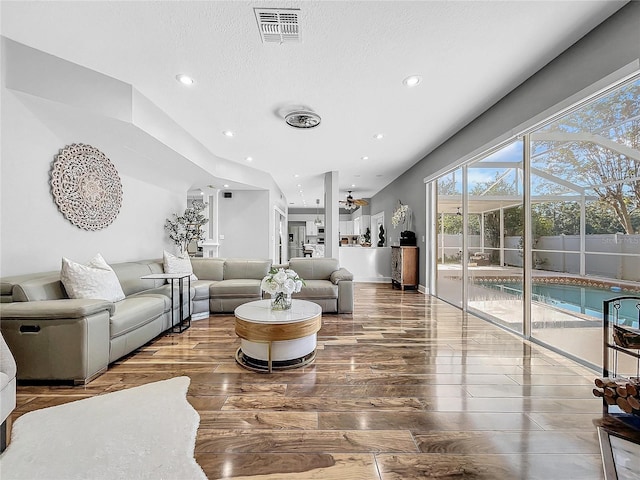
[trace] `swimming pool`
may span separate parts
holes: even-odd
[[[604,289],[571,285],[533,283],[532,288],[532,299],[537,302],[553,306],[565,310],[593,317],[599,320],[603,319],[603,301],[622,296],[638,295]],[[635,302],[623,302],[620,308],[619,319],[624,320],[624,324],[638,328],[639,318],[640,313]],[[520,297],[522,296],[522,284],[517,282],[494,283],[490,282],[479,282],[478,285]]]

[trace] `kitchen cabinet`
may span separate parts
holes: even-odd
[[[354,218],[353,223],[353,234],[356,235],[360,235],[361,233],[361,217],[357,217],[359,218]]]
[[[354,233],[353,221],[340,221],[339,224],[339,231],[340,235],[353,235]]]
[[[391,259],[391,269],[392,287],[397,287],[403,290],[408,286],[414,288],[418,288],[418,247],[414,246],[392,246]]]
[[[317,226],[314,222],[315,221],[307,221],[305,222],[306,226],[306,235],[309,236],[316,236],[318,235],[318,231]]]

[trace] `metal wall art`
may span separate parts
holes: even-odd
[[[89,145],[81,144],[74,144],[63,147],[56,156],[51,169],[51,189],[55,202],[63,215],[73,224],[80,228],[87,230],[99,230],[105,228],[113,222],[119,213],[122,201],[122,185],[117,170],[107,157],[99,150]]]

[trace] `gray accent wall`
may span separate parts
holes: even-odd
[[[605,86],[640,68],[640,2],[630,2],[502,99],[484,113],[422,159],[371,199],[371,214],[385,211],[385,228],[388,232],[387,245],[398,245],[399,231],[391,226],[391,216],[399,199],[410,206],[413,211],[413,230],[416,234],[420,251],[419,284],[425,286],[425,242],[421,241],[425,234],[426,198],[424,179],[453,168],[462,161],[514,135]],[[473,76],[471,72],[468,85],[472,88]]]

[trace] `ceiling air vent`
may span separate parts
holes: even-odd
[[[263,43],[276,43],[280,44],[285,43],[300,42],[300,33],[298,20],[299,14],[299,9],[268,9],[255,8],[254,10]]]

